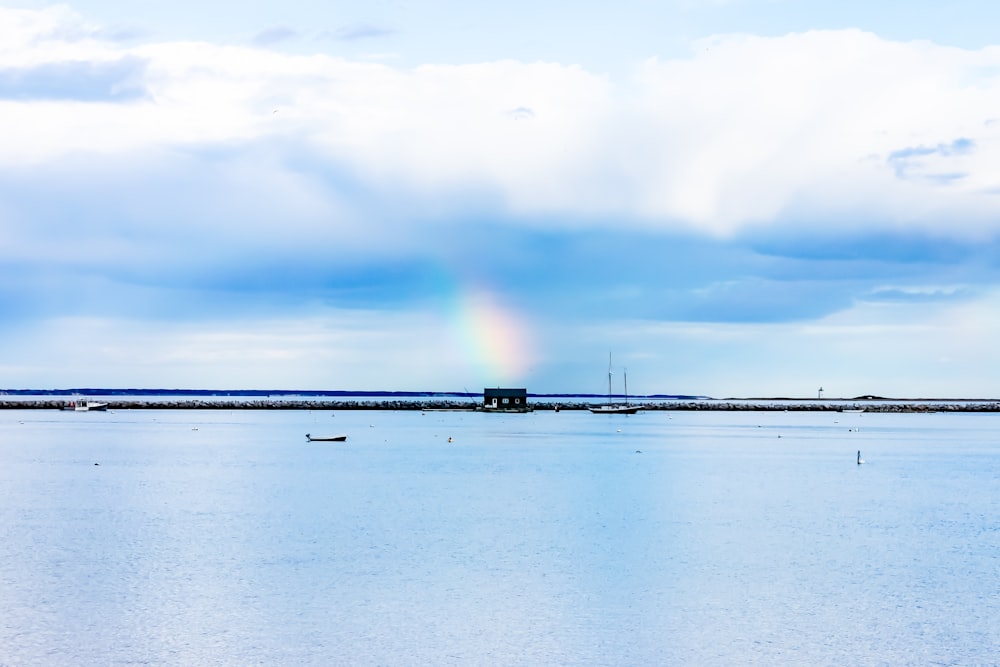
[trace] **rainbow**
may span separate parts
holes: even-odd
[[[486,385],[509,385],[513,383],[523,384],[526,374],[533,365],[535,356],[532,328],[527,318],[511,306],[505,303],[495,291],[479,286],[465,286],[455,291],[449,319],[459,339],[464,363]]]

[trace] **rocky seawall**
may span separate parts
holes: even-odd
[[[802,401],[703,401],[681,402],[662,407],[651,407],[647,409],[742,411],[812,411],[835,412],[892,413],[976,412],[1000,412],[1000,401],[897,401],[867,404],[836,404]]]
[[[646,411],[798,411],[896,413],[975,412],[1000,412],[1000,400],[960,400],[916,399],[865,401],[836,400],[756,399],[638,401]],[[481,411],[481,406],[466,399],[348,400],[323,400],[269,399],[226,397],[201,397],[186,399],[101,398],[109,411],[137,409],[149,410],[192,409],[201,410],[385,410],[438,411]],[[0,409],[62,410],[68,402],[63,398],[33,398],[17,400],[0,400]],[[530,408],[535,411],[581,411],[588,409],[588,404],[580,401],[561,402],[547,400],[530,402]]]

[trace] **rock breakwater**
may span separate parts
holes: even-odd
[[[301,400],[289,398],[273,399],[226,397],[199,397],[190,399],[134,398],[102,398],[110,411],[138,409],[149,410],[310,410],[333,411],[342,410],[479,411],[482,405],[464,399],[344,400]],[[1000,412],[1000,400],[938,400],[934,399],[862,401],[829,401],[782,399],[700,399],[696,400],[639,401],[645,411],[802,411],[888,413],[978,412]],[[0,400],[0,409],[62,410],[66,404],[65,398],[33,398],[16,400]],[[583,411],[589,406],[583,402],[531,401],[530,408],[536,411]]]

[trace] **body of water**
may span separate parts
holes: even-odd
[[[582,413],[483,414],[466,412],[137,410],[98,413],[4,410],[0,416],[0,665],[944,665],[996,664],[1000,642],[1000,414],[858,414],[783,412],[651,412],[625,417]],[[305,442],[306,434],[348,434],[345,443]]]

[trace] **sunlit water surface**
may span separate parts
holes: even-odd
[[[992,664],[1000,660],[1000,415],[652,412],[626,417],[571,412],[504,415],[453,412],[135,410],[101,414],[7,410],[0,414],[0,661],[1,665],[668,665],[867,665]],[[348,433],[346,443],[306,443],[304,433]]]

